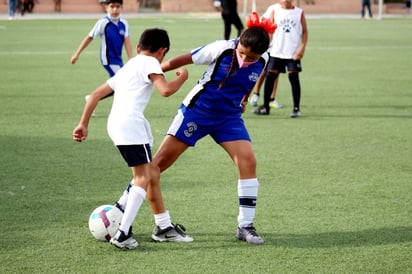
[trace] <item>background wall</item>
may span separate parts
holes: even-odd
[[[217,12],[213,5],[213,0],[124,0],[123,8],[123,12],[127,13],[142,12],[146,12],[146,6],[151,11],[160,11],[165,13],[170,12]],[[360,14],[361,6],[361,0],[313,0],[315,4],[307,4],[313,1],[303,0],[295,0],[295,4],[303,8],[307,14],[338,13],[345,13]],[[62,13],[95,13],[104,11],[98,0],[62,0]],[[39,0],[34,9],[34,13],[54,13],[54,0]],[[407,13],[406,9],[402,8],[403,4],[400,3],[396,4],[384,4],[384,13]],[[269,5],[278,2],[275,0],[256,0],[258,13],[263,13]],[[243,14],[245,7],[248,13],[252,10],[252,0],[238,0],[238,4],[239,12]],[[7,13],[7,0],[0,0],[0,13]],[[372,0],[372,9],[376,15],[378,10],[377,0]]]
[[[61,8],[62,12],[67,13],[90,13],[103,12],[104,10],[102,6],[100,5],[98,0],[62,0]],[[34,13],[55,13],[55,7],[54,0],[37,0],[38,3],[35,4]],[[124,12],[138,12],[139,8],[139,2],[136,0],[123,0],[123,8]],[[7,13],[7,0],[0,0],[0,13]]]

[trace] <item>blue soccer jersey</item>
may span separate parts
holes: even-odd
[[[123,66],[122,55],[122,50],[124,43],[124,39],[129,36],[129,28],[128,23],[125,19],[121,18],[115,23],[110,19],[106,16],[98,21],[88,35],[94,39],[99,36],[101,38],[100,53],[100,58],[102,66],[109,65],[116,65]]]
[[[263,54],[259,61],[244,68],[239,68],[235,51],[237,40],[229,41],[218,41],[196,49],[192,51],[192,60],[194,64],[203,65],[208,65],[207,69],[203,76],[196,85],[186,97],[166,133],[172,135],[189,146],[194,146],[199,139],[209,135],[218,143],[241,140],[245,140],[250,141],[250,137],[245,126],[241,116],[242,110],[241,102],[244,96],[252,90],[262,71],[265,67],[268,60],[268,53]]]
[[[263,54],[259,61],[245,68],[239,68],[236,58],[235,51],[237,40],[228,40],[217,41],[191,51],[193,63],[197,65],[208,65],[207,69],[203,76],[187,96],[183,103],[186,107],[193,108],[206,113],[226,116],[231,115],[240,116],[242,108],[240,105],[242,98],[252,90],[262,71],[265,67],[268,59],[267,53]],[[230,69],[232,71],[229,76]]]

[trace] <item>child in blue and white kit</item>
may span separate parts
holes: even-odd
[[[258,181],[256,173],[256,160],[252,149],[251,140],[241,115],[248,102],[248,97],[268,60],[267,49],[269,45],[269,34],[262,27],[250,27],[242,33],[239,39],[227,41],[218,41],[199,48],[187,54],[168,61],[161,66],[165,72],[187,64],[207,65],[207,69],[201,78],[184,100],[167,132],[166,136],[154,156],[153,165],[158,166],[160,173],[168,168],[189,146],[195,146],[197,141],[208,135],[226,151],[237,167],[239,175],[237,184],[239,203],[238,226],[236,237],[240,240],[253,244],[263,244],[263,240],[257,233],[253,225],[258,191]],[[149,189],[149,201],[153,199],[151,190],[158,181],[152,183]]]
[[[114,76],[117,71],[123,66],[122,51],[123,45],[125,49],[129,60],[133,57],[133,56],[128,23],[126,19],[120,17],[120,13],[123,4],[123,0],[107,0],[105,3],[107,14],[104,18],[100,19],[89,33],[83,40],[76,51],[71,58],[71,64],[75,64],[79,58],[81,53],[95,38],[99,37],[101,38],[100,51],[100,61],[105,70],[107,71],[110,77]],[[113,95],[113,93],[109,93],[105,98]],[[88,100],[89,96],[88,94],[84,99]]]
[[[123,0],[108,0],[106,3],[106,7],[107,15],[98,21],[93,28],[81,43],[76,51],[71,58],[71,63],[75,65],[81,53],[95,38],[100,37],[101,39],[100,52],[99,56],[102,65],[111,77],[123,66],[122,53],[122,49],[124,45],[129,60],[133,57],[128,23],[126,19],[120,17],[120,13],[122,6]]]

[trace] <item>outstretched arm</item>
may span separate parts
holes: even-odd
[[[72,137],[74,141],[81,142],[87,138],[88,134],[88,126],[91,116],[99,101],[103,98],[112,93],[111,87],[106,83],[97,88],[90,96],[87,101],[85,106],[79,123],[73,131]]]
[[[86,36],[81,43],[76,51],[71,58],[71,64],[75,64],[77,61],[81,53],[90,43],[93,39],[92,37],[88,36]]]
[[[161,67],[164,72],[166,72],[180,67],[185,65],[192,64],[193,64],[191,53],[186,53],[188,54],[184,54],[171,59],[163,63],[162,63]]]

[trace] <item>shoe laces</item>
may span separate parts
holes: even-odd
[[[173,224],[173,225],[175,229],[180,235],[185,236],[186,236],[185,230],[186,232],[186,230],[184,226],[180,224]]]
[[[244,227],[244,229],[248,231],[249,234],[255,237],[259,237],[260,236],[256,233],[256,229],[252,226],[247,226],[249,227]]]

